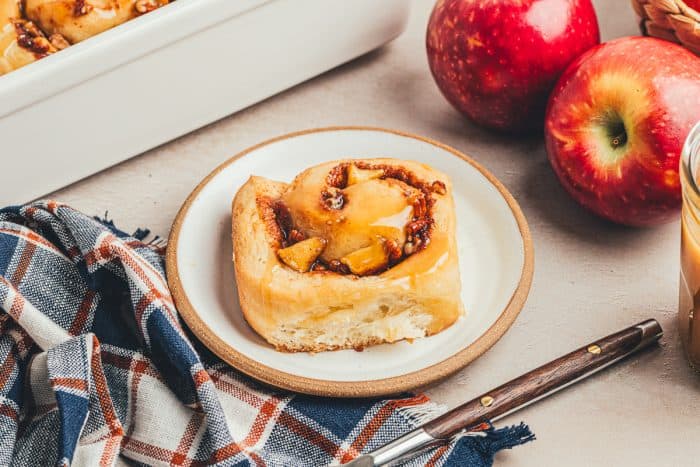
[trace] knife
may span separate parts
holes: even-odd
[[[373,452],[363,455],[344,465],[355,467],[379,467],[412,457],[427,449],[446,444],[457,436],[487,436],[481,431],[484,427],[548,396],[596,373],[626,357],[658,341],[664,333],[660,325],[655,319],[650,319],[593,342],[510,381],[450,411],[394,440]]]

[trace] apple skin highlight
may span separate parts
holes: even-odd
[[[545,122],[545,137],[547,153],[553,169],[566,191],[580,204],[597,215],[614,222],[631,226],[651,226],[676,219],[681,205],[681,194],[678,170],[681,148],[691,128],[700,118],[700,59],[679,45],[652,38],[628,37],[614,40],[591,49],[573,62],[561,76],[549,100]]]

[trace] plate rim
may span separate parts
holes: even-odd
[[[166,253],[166,277],[178,312],[195,336],[210,350],[225,362],[245,374],[259,381],[278,388],[306,394],[330,397],[374,397],[391,395],[407,391],[439,381],[455,373],[485,353],[503,336],[513,323],[525,304],[531,287],[534,270],[534,247],[528,223],[517,201],[501,182],[485,168],[470,157],[454,148],[429,138],[398,130],[369,126],[329,126],[292,132],[268,139],[242,150],[220,164],[198,183],[178,211],[171,228]],[[357,381],[336,381],[305,377],[282,371],[263,364],[241,353],[215,334],[199,315],[184,290],[179,274],[177,254],[180,230],[190,208],[200,193],[209,182],[226,168],[248,154],[262,147],[288,139],[315,133],[340,131],[370,131],[381,132],[414,139],[433,145],[448,152],[474,167],[495,187],[506,202],[516,221],[523,244],[524,259],[519,282],[507,304],[493,324],[474,341],[454,354],[439,362],[405,374],[381,379]]]

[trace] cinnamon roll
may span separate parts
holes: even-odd
[[[324,163],[305,170],[289,184],[252,176],[238,191],[232,203],[232,234],[235,270],[240,304],[246,319],[253,329],[278,350],[315,352],[351,348],[358,350],[371,345],[423,337],[437,333],[452,325],[463,312],[455,232],[455,214],[450,181],[446,175],[418,162],[389,159],[351,159]]]
[[[133,18],[167,4],[170,0],[25,0],[25,13],[28,19],[32,20],[44,31],[48,34],[59,34],[72,44],[79,42],[125,22]]]
[[[0,0],[0,76],[37,60],[150,11],[168,4],[171,0]]]
[[[0,11],[0,76],[40,59],[59,50],[60,45],[46,37],[42,31],[38,29],[34,23],[20,18],[18,14],[15,16],[12,11]],[[10,2],[6,2],[4,6],[0,2],[0,7],[7,6]]]

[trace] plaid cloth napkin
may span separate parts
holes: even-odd
[[[116,229],[110,222],[95,220],[55,201],[45,201],[0,210],[0,465],[220,465],[319,466],[349,461],[360,453],[377,447],[436,415],[440,409],[422,395],[390,400],[330,400],[290,394],[259,385],[214,358],[182,326],[168,290],[164,274],[162,248],[141,241],[147,233],[140,230],[131,237]],[[498,430],[490,430],[485,438],[463,438],[413,461],[410,465],[490,466],[495,452],[534,438],[525,425]]]

